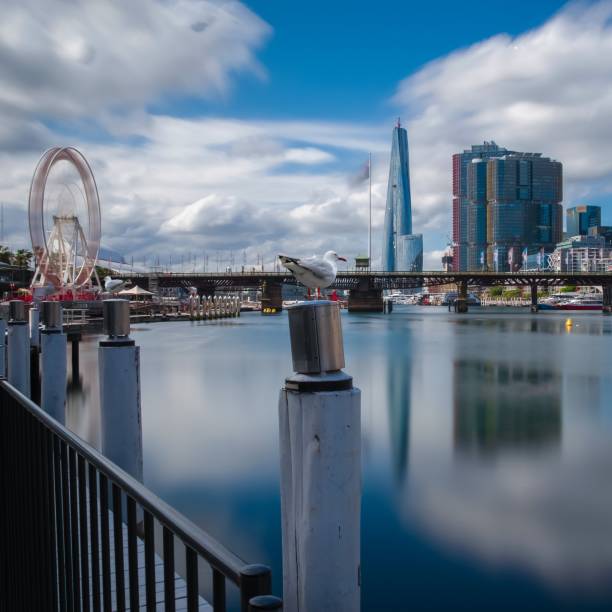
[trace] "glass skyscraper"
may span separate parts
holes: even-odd
[[[393,130],[391,154],[384,228],[382,262],[382,269],[388,271],[422,271],[422,234],[412,235],[411,199],[409,172],[408,139],[406,129],[402,128],[399,121]]]
[[[501,271],[520,269],[524,248],[529,253],[543,249],[549,253],[562,238],[562,164],[536,153],[511,152],[492,143],[486,142],[453,156],[453,266],[456,271],[487,269]]]
[[[579,205],[579,206],[568,208],[566,212],[566,221],[568,237],[589,234],[589,228],[601,226],[601,207],[589,205]]]
[[[468,195],[468,188],[471,183],[471,194],[475,195],[476,191],[486,189],[481,183],[475,186],[474,181],[483,178],[482,173],[487,171],[481,167],[479,177],[473,176],[469,181],[468,176],[473,160],[485,160],[511,152],[493,142],[485,142],[481,145],[474,145],[460,153],[454,154],[452,158],[452,182],[453,196],[452,211],[453,222],[452,231],[453,253],[453,270],[458,271],[464,271],[478,267],[475,262],[479,261],[483,243],[487,241],[482,239],[486,232],[486,221],[483,216],[485,212],[486,200],[481,200],[472,207]]]

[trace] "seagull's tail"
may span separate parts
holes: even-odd
[[[278,254],[279,259],[283,265],[290,264],[299,264],[299,260],[282,254]]]

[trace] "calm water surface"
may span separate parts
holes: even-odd
[[[363,610],[611,610],[612,603],[612,318],[597,313],[571,314],[573,326],[566,327],[567,314],[477,311],[463,317],[435,308],[404,307],[389,315],[343,315],[347,368],[362,392],[363,454],[362,578]],[[273,318],[250,313],[236,320],[198,323],[163,323],[135,327],[132,334],[141,348],[142,396],[145,484],[245,559],[272,565],[277,594],[281,589],[281,570],[277,395],[291,364],[286,314]],[[71,386],[68,426],[97,446],[99,437],[96,337],[81,343],[81,381]]]

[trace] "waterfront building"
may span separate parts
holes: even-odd
[[[415,264],[419,266],[418,270],[422,270],[422,235],[418,234],[412,235],[411,199],[409,171],[408,140],[407,131],[402,127],[399,120],[393,130],[391,154],[384,228],[382,262],[382,270],[391,271],[414,269]],[[419,259],[419,244],[421,254]]]
[[[607,244],[612,245],[612,226],[592,226],[588,228],[588,236],[603,236],[607,243]]]
[[[562,164],[536,153],[523,153],[506,150],[493,142],[486,142],[453,156],[453,269],[458,271],[490,269],[504,271],[520,269],[525,248],[529,253],[552,252],[562,237]]]
[[[559,272],[608,272],[612,266],[612,248],[603,235],[577,235],[558,244],[554,251],[550,256],[550,269]]]
[[[601,225],[601,207],[589,205],[581,205],[570,208],[566,210],[566,227],[568,237],[580,235],[585,235],[589,234],[589,228],[596,227]]]
[[[482,248],[482,233],[487,231],[482,226],[483,201],[479,200],[471,207],[468,195],[468,172],[474,160],[486,160],[492,157],[498,157],[512,152],[492,142],[485,141],[482,145],[472,145],[470,149],[465,150],[452,156],[452,189],[453,193],[452,210],[452,216],[453,270],[458,271],[466,271],[475,267],[479,269],[480,264],[476,265],[474,261],[479,261]],[[482,178],[481,172],[486,171],[480,168],[471,176],[472,194],[482,189],[482,185],[475,185],[474,181]]]
[[[520,266],[520,255],[526,247],[529,252],[551,252],[562,238],[562,164],[538,153],[514,153],[501,157],[490,159],[487,164],[487,267],[499,271],[517,270]]]

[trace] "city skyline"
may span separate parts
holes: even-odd
[[[368,190],[350,186],[348,179],[372,151],[374,265],[381,248],[389,155],[388,128],[399,113],[410,131],[413,223],[426,237],[425,269],[439,268],[450,227],[450,155],[468,144],[493,138],[516,151],[542,150],[565,164],[565,208],[584,202],[602,206],[602,224],[612,224],[607,204],[612,194],[612,170],[604,153],[610,130],[609,105],[597,103],[610,95],[608,80],[596,76],[612,70],[605,50],[612,40],[610,1],[565,6],[562,2],[544,2],[535,7],[517,7],[511,18],[491,11],[480,23],[470,23],[470,14],[482,14],[484,2],[463,8],[461,35],[426,37],[411,20],[401,21],[407,8],[400,9],[400,27],[386,40],[388,21],[399,16],[379,15],[369,22],[359,6],[349,13],[354,31],[371,34],[377,66],[367,64],[364,54],[339,51],[327,25],[317,31],[276,2],[267,5],[196,3],[135,3],[133,8],[95,9],[82,1],[70,6],[76,29],[59,34],[65,12],[43,12],[35,1],[6,8],[0,37],[7,49],[7,68],[26,58],[46,78],[38,83],[26,70],[2,71],[0,146],[4,171],[0,183],[0,200],[5,206],[5,240],[13,248],[29,245],[24,228],[28,185],[35,162],[49,145],[75,144],[91,159],[104,207],[103,244],[130,259],[179,258],[189,253],[246,252],[250,263],[260,254],[270,263],[277,251],[291,249],[305,255],[332,247],[350,258],[367,250]],[[120,45],[110,54],[110,34],[127,41],[139,26],[138,10],[152,27],[134,56]],[[319,49],[300,60],[305,37],[317,32]],[[426,12],[416,8],[421,24],[447,29]],[[560,95],[569,79],[575,84],[576,96]],[[42,19],[49,35],[37,37],[37,19]],[[108,33],[90,27],[97,21],[112,25]],[[175,68],[186,63],[194,69],[187,74]],[[164,19],[170,5],[175,19]],[[511,79],[513,73],[526,75],[523,80]],[[299,67],[299,83],[290,75]],[[596,79],[597,93],[589,86]]]

